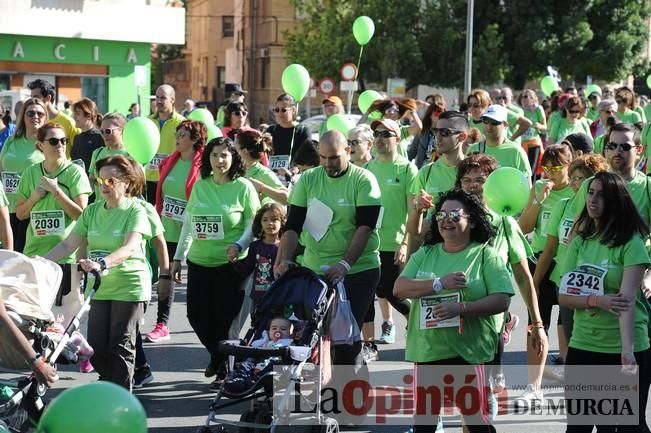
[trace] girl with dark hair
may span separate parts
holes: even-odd
[[[281,168],[289,169],[290,165],[290,158],[292,166],[297,149],[301,143],[310,138],[310,129],[303,125],[299,125],[297,118],[297,103],[290,94],[282,93],[276,100],[274,108],[272,109],[276,123],[268,128],[266,132],[272,135],[273,153],[271,160],[271,165],[274,170]]]
[[[235,141],[236,147],[246,169],[245,176],[253,185],[258,193],[262,204],[269,203],[275,201],[286,206],[289,193],[288,189],[280,182],[277,175],[273,171],[262,164],[262,160],[263,156],[271,151],[272,145],[272,138],[270,134],[263,134],[258,131],[253,129],[240,131]]]
[[[434,150],[436,146],[436,138],[432,128],[436,128],[437,122],[440,115],[447,110],[447,106],[443,96],[437,94],[433,96],[433,102],[430,104],[422,118],[422,128],[419,134],[415,136],[409,148],[408,153],[409,160],[414,160],[415,165],[420,169],[426,162],[430,162],[434,154]]]
[[[210,353],[210,362],[204,373],[206,377],[218,376],[213,385],[220,386],[225,376],[225,355],[218,352],[218,341],[227,339],[229,330],[242,305],[244,293],[241,287],[244,279],[233,267],[230,261],[235,255],[241,259],[250,241],[250,228],[255,214],[260,205],[257,192],[251,183],[244,178],[244,165],[231,139],[219,137],[209,141],[202,156],[201,177],[194,185],[185,211],[183,224],[172,266],[172,276],[180,281],[181,261],[187,257],[188,269],[187,276],[187,314],[190,323],[200,340]],[[239,254],[233,253],[232,245],[236,245]]]
[[[74,137],[74,141],[71,145],[70,156],[72,160],[82,159],[87,175],[89,169],[92,155],[95,150],[104,146],[104,141],[100,130],[102,119],[102,115],[98,113],[96,103],[88,98],[84,97],[72,105],[74,121],[76,126],[81,132]]]
[[[577,96],[570,96],[565,103],[559,118],[555,121],[549,123],[549,132],[548,136],[550,144],[560,143],[567,135],[578,132],[591,136],[590,127],[590,122],[585,117],[585,107],[582,100]]]
[[[640,287],[645,270],[651,262],[644,243],[649,235],[649,228],[642,218],[623,179],[615,173],[599,172],[589,182],[586,202],[575,225],[576,235],[568,247],[562,267],[559,301],[563,305],[574,310],[574,326],[566,361],[566,386],[579,385],[576,381],[585,365],[608,365],[621,366],[622,374],[630,374],[639,371],[639,425],[617,430],[634,432],[649,431],[644,418],[649,387],[648,359],[649,355],[648,317]],[[594,425],[576,425],[582,420],[573,420],[568,416],[567,433],[591,432]],[[582,284],[589,275],[592,283],[587,286]],[[597,426],[598,431],[607,431],[601,426]]]
[[[473,408],[480,407],[479,413],[463,413],[466,426],[470,432],[495,432],[489,421],[484,365],[493,360],[497,347],[497,336],[492,315],[504,313],[508,308],[513,291],[504,260],[488,243],[496,233],[485,208],[477,195],[458,190],[451,190],[441,195],[435,209],[430,232],[423,247],[413,254],[394,286],[394,296],[412,299],[406,346],[406,359],[415,363],[415,387],[419,386],[419,378],[426,378],[428,386],[443,386],[441,369],[427,366],[456,365],[479,379],[470,385],[478,388],[479,402],[473,402]],[[437,426],[416,419],[414,432],[436,432]]]
[[[225,109],[224,126],[222,129],[223,136],[234,140],[240,130],[249,126],[248,111],[247,105],[243,102],[230,102]]]

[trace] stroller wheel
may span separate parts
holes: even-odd
[[[337,421],[333,418],[324,417],[323,423],[319,425],[315,425],[312,430],[312,433],[339,433],[339,427]]]
[[[241,415],[240,420],[241,422],[245,422],[254,423],[256,418],[256,411],[252,410],[247,410]],[[254,429],[247,427],[239,427],[239,433],[254,433]]]
[[[269,408],[265,407],[266,406],[261,406],[257,412],[255,416],[255,420],[254,421],[256,424],[269,425],[272,423],[272,414]],[[254,429],[252,433],[268,433],[270,430],[267,428],[262,428],[258,429]]]

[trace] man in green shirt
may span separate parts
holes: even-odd
[[[499,90],[499,95],[497,95],[495,103],[501,105],[507,109],[507,124],[508,122],[507,138],[517,144],[521,144],[521,140],[520,137],[532,126],[532,122],[527,118],[525,117],[523,109],[513,103],[513,93],[510,87],[505,87]]]
[[[325,133],[320,141],[319,150],[321,165],[302,174],[295,186],[289,200],[290,207],[287,221],[277,256],[274,272],[277,279],[287,271],[295,255],[299,237],[304,227],[308,234],[304,236],[305,246],[303,265],[320,275],[331,285],[343,283],[357,325],[361,328],[363,320],[373,301],[380,274],[379,241],[376,227],[381,207],[379,186],[375,178],[369,171],[351,164],[346,137],[339,131],[333,130]],[[361,341],[355,341],[352,345],[339,343],[334,345],[334,360],[335,364],[360,366],[364,364],[361,355]]]

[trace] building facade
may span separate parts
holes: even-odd
[[[19,92],[24,91],[28,82],[38,78],[46,79],[56,85],[58,104],[68,101],[74,102],[84,96],[95,100],[102,112],[115,111],[127,113],[130,104],[142,98],[143,113],[149,108],[151,58],[150,49],[152,43],[185,44],[185,10],[176,2],[160,0],[42,0],[29,2],[20,0],[0,0],[0,10],[10,12],[0,14],[0,90]]]

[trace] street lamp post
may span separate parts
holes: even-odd
[[[473,36],[473,26],[474,4],[474,0],[468,0],[467,7],[466,41],[465,62],[464,87],[464,98],[467,98],[471,90],[472,82],[472,58]]]

